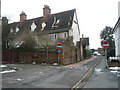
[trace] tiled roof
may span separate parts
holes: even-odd
[[[33,22],[34,22],[34,23],[36,26],[35,31],[39,31],[43,30],[44,31],[49,30],[53,31],[54,30],[62,30],[68,28],[70,28],[72,25],[74,15],[75,9],[67,11],[66,11],[54,14],[51,14],[49,17],[48,15],[47,22],[43,20],[45,19],[42,17],[35,18],[27,20],[24,21],[20,23],[21,22],[16,22],[9,24],[10,28],[11,30],[11,28],[14,29],[17,27],[19,28],[21,32],[25,30],[31,30],[31,26]],[[44,25],[42,27],[42,25],[44,21]]]

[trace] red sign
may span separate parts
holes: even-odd
[[[57,45],[57,49],[62,49],[62,44],[58,43]]]
[[[109,42],[108,41],[104,41],[102,42],[102,46],[104,49],[108,49],[109,47]]]

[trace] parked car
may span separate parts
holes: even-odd
[[[120,67],[120,57],[109,57],[107,61],[106,59],[106,68],[113,67]]]

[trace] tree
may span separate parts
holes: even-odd
[[[103,40],[108,40],[109,39],[113,41],[114,40],[113,35],[114,30],[113,29],[112,27],[107,27],[107,26],[101,31],[100,35],[100,39]]]
[[[100,34],[101,44],[103,40],[107,40],[108,41],[110,45],[108,49],[107,48],[107,52],[108,54],[106,55],[111,56],[115,56],[115,43],[113,35],[114,31],[112,27],[108,27],[106,26],[101,32]]]
[[[23,37],[21,46],[19,47],[25,50],[34,50],[37,45],[37,43],[35,39],[34,33],[30,32],[27,33],[29,34],[27,34]]]
[[[37,45],[37,43],[35,39],[34,33],[30,32],[24,32],[20,34],[13,34],[9,36],[9,43],[8,41],[9,45],[9,49],[14,49],[27,50],[31,50],[35,49],[35,48]]]
[[[36,37],[37,47],[39,49],[45,49],[43,50],[54,49],[55,48],[56,42],[55,41],[50,39],[50,37],[49,33],[45,32],[41,32],[37,33],[35,37]]]
[[[3,50],[8,48],[8,38],[7,38],[9,34],[9,30],[8,21],[7,17],[2,17],[2,48]]]

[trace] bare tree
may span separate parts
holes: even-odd
[[[38,34],[37,32],[36,39],[38,46],[38,48],[49,48],[56,45],[56,42],[50,39],[50,37],[49,33],[45,32],[39,32]]]

